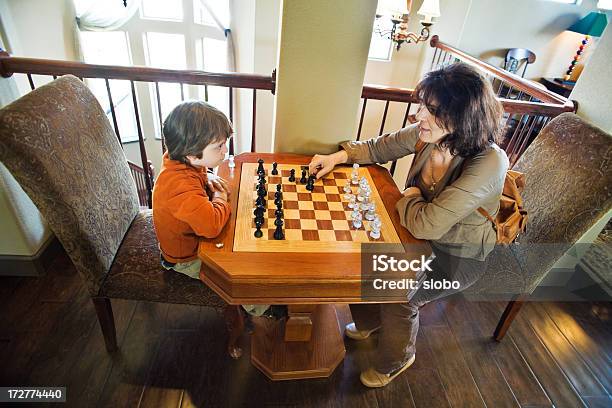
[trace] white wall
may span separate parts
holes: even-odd
[[[585,68],[579,79],[569,98],[578,102],[578,109],[577,114],[586,120],[594,124],[607,132],[612,134],[612,101],[610,95],[612,95],[612,66],[609,61],[612,61],[612,30],[609,25],[601,38],[597,51],[587,63]]]
[[[3,45],[14,56],[33,56],[45,58],[71,60],[75,58],[73,28],[74,12],[71,0],[0,0],[0,15]],[[0,170],[0,228],[2,232],[0,240],[0,255],[25,256],[34,256],[48,240],[51,235],[49,227],[34,205],[3,165]],[[0,88],[2,103],[8,103],[11,99],[29,91],[29,86],[24,76],[14,75],[15,77],[1,80]],[[37,78],[39,85],[50,80]]]

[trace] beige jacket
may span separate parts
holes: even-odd
[[[499,202],[509,162],[505,152],[494,143],[489,148],[477,155],[468,159],[458,156],[454,157],[447,172],[437,185],[436,190],[432,193],[422,189],[423,196],[405,197],[399,200],[396,205],[402,224],[415,238],[429,240],[434,248],[454,256],[483,260],[494,247],[496,240],[496,234],[490,222],[476,211],[481,206],[495,218],[499,208]],[[348,163],[383,163],[395,160],[414,153],[418,135],[418,125],[411,126],[362,142],[345,142],[340,145],[348,153]],[[418,185],[420,170],[434,148],[434,144],[427,144],[416,156],[408,176],[406,187]]]

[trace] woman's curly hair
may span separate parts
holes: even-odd
[[[492,143],[497,143],[502,131],[501,120],[503,110],[500,102],[496,99],[491,83],[487,80],[475,69],[464,63],[457,63],[429,72],[417,86],[415,92],[420,101],[435,117],[437,125],[450,131],[441,141],[440,145],[449,149],[451,154],[469,157],[484,151]]]

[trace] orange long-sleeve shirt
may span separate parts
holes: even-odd
[[[153,189],[153,220],[156,233],[163,256],[169,262],[177,263],[190,261],[197,258],[197,253],[199,237],[214,238],[219,234],[229,219],[231,209],[227,202],[219,198],[210,198],[207,192],[207,177],[205,169],[198,169],[174,160],[170,160],[167,153],[163,157],[163,164]]]

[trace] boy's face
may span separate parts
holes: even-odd
[[[187,160],[189,161],[192,166],[200,168],[203,167],[213,168],[218,166],[223,161],[228,150],[227,147],[227,138],[222,138],[210,144],[205,147],[202,153],[202,157],[203,158],[199,159],[195,156],[190,155],[186,156]]]

